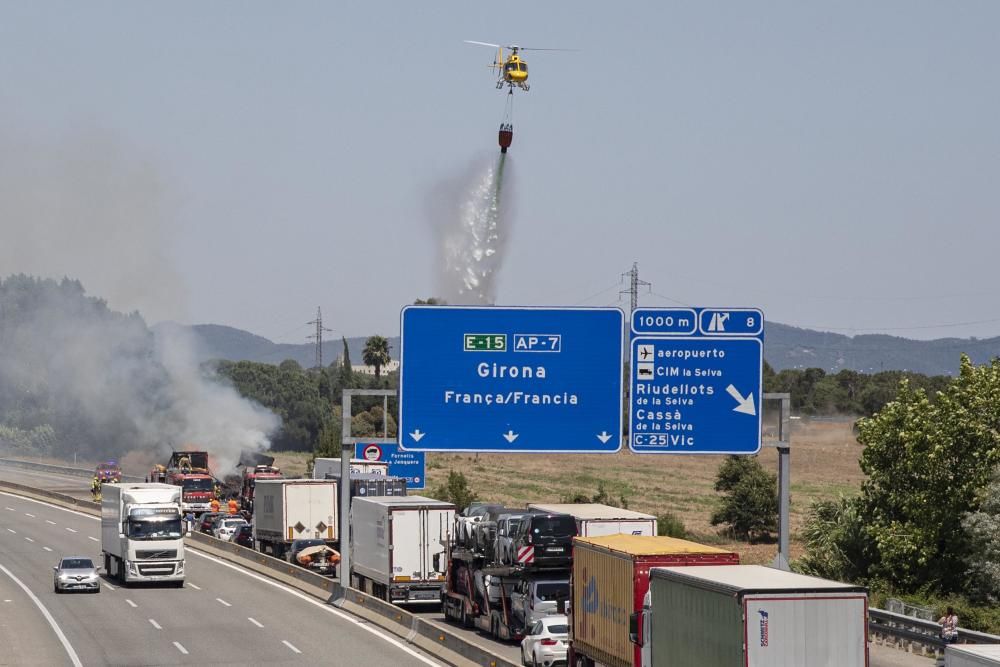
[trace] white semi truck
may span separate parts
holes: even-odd
[[[609,608],[601,591],[595,588],[592,595],[584,597],[582,609],[573,608],[573,613],[613,614],[623,623],[629,618],[631,639],[641,646],[642,667],[659,667],[669,665],[696,665],[704,667],[868,667],[867,593],[866,588],[756,565],[705,565],[675,567],[655,567],[649,570],[649,589],[642,610],[629,617],[627,608]]]
[[[338,518],[338,482],[331,480],[305,479],[286,480],[261,480],[256,482],[253,521],[253,536],[257,550],[270,553],[277,558],[284,558],[287,550],[295,539],[321,539],[333,546],[339,545]]]
[[[453,504],[421,496],[359,497],[354,498],[351,507],[352,538],[351,565],[352,586],[392,603],[417,603],[440,604],[448,567],[447,547],[454,527],[455,508]]]
[[[181,510],[181,488],[174,485],[155,483],[114,483],[102,485],[101,541],[105,573],[126,585],[137,582],[169,582],[178,587],[183,587],[185,575],[184,532]]]

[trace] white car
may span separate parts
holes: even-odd
[[[568,618],[564,615],[552,615],[540,619],[529,629],[521,644],[521,656],[522,664],[534,667],[551,667],[555,665],[566,665],[568,645]]]
[[[239,526],[247,525],[247,521],[243,518],[236,517],[232,518],[221,518],[216,521],[215,527],[213,533],[215,537],[224,540],[229,541]]]

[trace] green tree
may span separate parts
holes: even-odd
[[[969,542],[969,552],[966,557],[967,572],[970,578],[968,589],[970,597],[977,602],[995,606],[1000,600],[1000,470],[995,470],[993,479],[982,495],[982,502],[978,511],[968,513],[962,520],[962,526]]]
[[[730,535],[751,542],[767,538],[777,529],[778,501],[777,497],[776,476],[764,470],[755,456],[728,456],[720,466],[715,486],[716,490],[724,493],[719,506],[710,519],[713,525],[725,524]]]
[[[1000,438],[996,429],[1000,421],[1000,361],[977,367],[963,354],[959,374],[933,402],[923,389],[912,389],[908,380],[902,382],[897,396],[876,415],[859,423],[859,441],[865,446],[860,464],[867,477],[862,488],[860,508],[874,552],[868,575],[885,580],[904,592],[922,589],[946,593],[964,590],[971,542],[960,521],[965,512],[978,512],[984,490],[1000,457]]]
[[[837,500],[814,501],[810,508],[802,533],[806,546],[806,553],[795,565],[796,569],[804,573],[829,579],[845,581],[857,581],[865,579],[871,559],[871,545],[861,517],[859,498],[841,498]]]
[[[469,488],[468,481],[463,473],[457,472],[450,469],[447,481],[437,487],[432,494],[435,498],[453,503],[460,510],[477,500],[478,496]]]
[[[341,372],[341,387],[352,387],[353,373],[348,344],[345,337],[342,337],[343,346]]]
[[[381,367],[388,364],[391,359],[389,351],[389,344],[387,339],[379,335],[375,335],[367,338],[362,355],[363,360],[366,365],[374,367],[376,379],[381,376]]]

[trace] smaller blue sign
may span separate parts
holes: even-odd
[[[760,336],[763,332],[763,316],[759,309],[740,308],[736,309],[718,309],[706,308],[701,311],[699,322],[701,335],[708,336]]]
[[[379,444],[355,443],[355,458],[371,461],[383,461],[388,463],[387,473],[389,476],[402,477],[407,479],[407,490],[420,490],[426,488],[426,475],[425,452],[402,451],[397,444]]]

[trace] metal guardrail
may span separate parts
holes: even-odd
[[[0,458],[0,464],[8,466],[31,470],[35,470],[77,477],[83,477],[90,478],[95,474],[93,469],[47,464],[8,458]],[[122,480],[126,482],[143,482],[146,480],[142,477],[127,475],[123,475]]]
[[[875,608],[869,608],[869,635],[880,640],[888,639],[895,643],[909,643],[911,649],[915,646],[924,649],[929,649],[936,652],[943,651],[945,643],[940,636],[940,627],[936,621],[922,619]],[[1000,644],[1000,636],[958,627],[958,643],[979,644]]]

